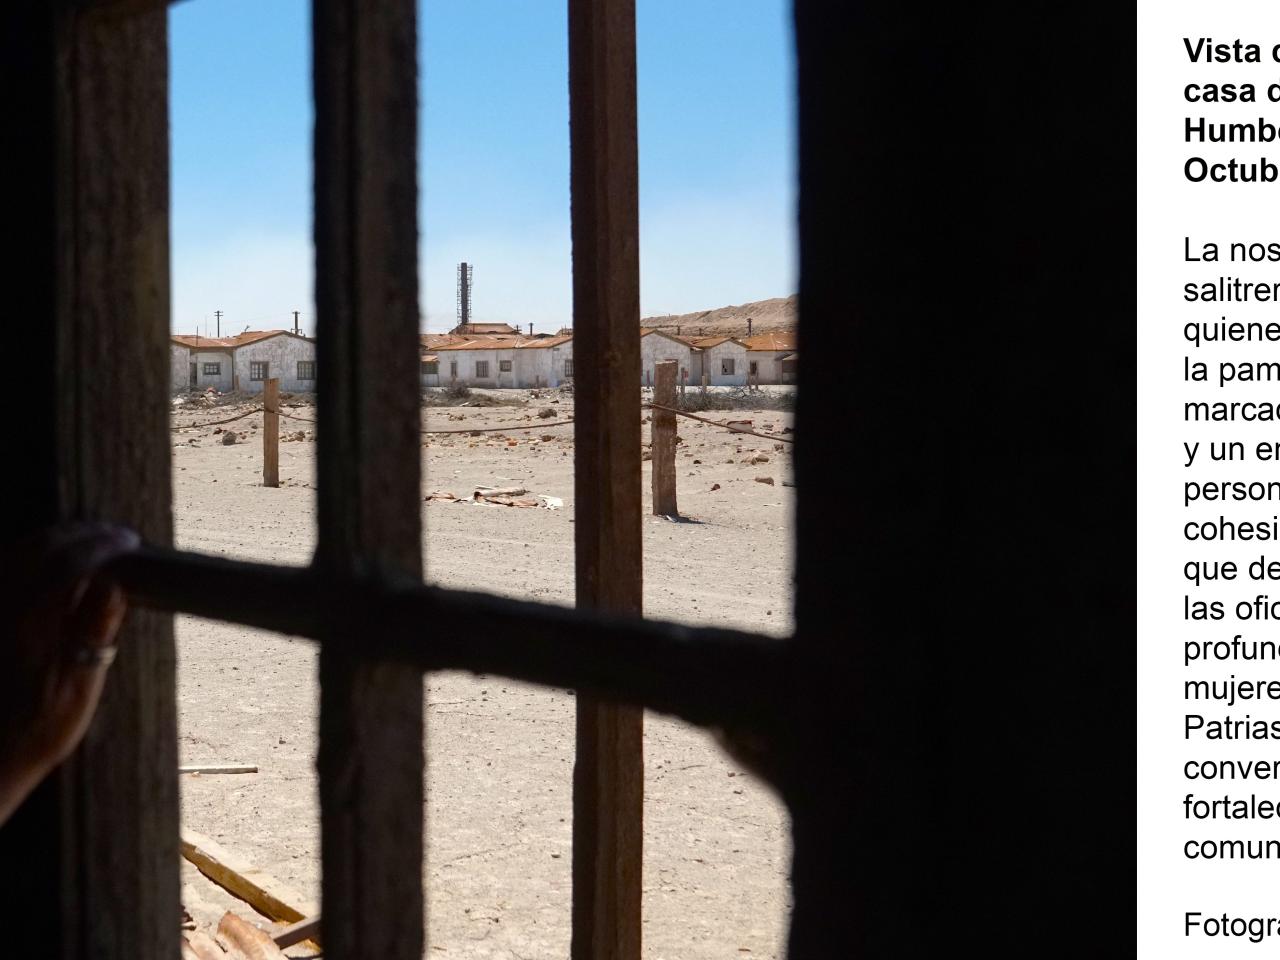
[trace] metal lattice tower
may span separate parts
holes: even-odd
[[[472,282],[473,266],[465,262],[460,262],[457,268],[457,319],[460,326],[471,323],[472,307]]]

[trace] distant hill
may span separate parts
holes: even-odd
[[[773,331],[794,330],[797,324],[797,295],[782,298],[777,298],[679,315],[652,316],[641,319],[641,326],[677,332],[685,336],[714,335],[745,337],[748,333],[747,318],[751,318],[751,333],[756,334]]]

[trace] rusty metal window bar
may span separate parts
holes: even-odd
[[[513,364],[511,360],[499,360],[499,372],[511,372]]]
[[[487,378],[489,377],[489,361],[477,361],[475,364],[475,376],[480,379]]]

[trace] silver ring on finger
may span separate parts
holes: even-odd
[[[77,648],[73,656],[73,662],[78,665],[97,667],[107,667],[115,660],[117,653],[117,647],[113,645],[98,647],[85,645]]]

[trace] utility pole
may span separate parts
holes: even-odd
[[[216,329],[215,336],[220,338],[220,319],[222,314],[222,310],[215,310],[216,325]]]

